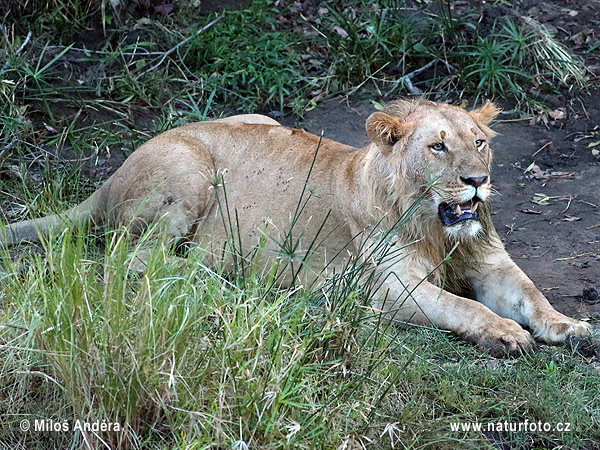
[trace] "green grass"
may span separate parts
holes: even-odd
[[[282,109],[296,98],[304,96],[306,82],[302,72],[301,57],[296,48],[300,37],[291,32],[277,31],[270,15],[275,12],[259,3],[255,8],[245,11],[230,11],[225,19],[191,41],[181,55],[182,65],[199,79],[205,80],[207,87],[213,85],[225,103],[240,105],[243,110],[255,110],[262,105],[275,105]]]
[[[99,445],[99,437],[113,448],[257,448],[286,448],[333,449],[361,443],[371,448],[477,448],[492,448],[501,441],[515,448],[587,448],[600,438],[599,374],[579,356],[564,349],[546,347],[542,352],[512,360],[496,360],[443,332],[425,329],[400,330],[382,321],[367,308],[356,284],[345,283],[337,290],[279,290],[262,275],[249,273],[242,281],[232,281],[225,272],[205,267],[201,252],[192,252],[186,261],[169,261],[169,245],[152,243],[147,271],[142,276],[130,268],[135,252],[149,249],[150,242],[142,239],[131,254],[131,239],[124,231],[107,233],[105,248],[87,238],[67,233],[45,246],[45,255],[26,256],[20,273],[10,266],[1,281],[0,367],[0,443],[22,442],[29,449],[81,447],[85,438]],[[572,432],[505,432],[487,436],[479,432],[451,432],[451,424],[459,422],[570,422]],[[77,420],[117,422],[125,431],[90,434],[19,431],[19,423],[23,419],[45,419],[72,424]]]

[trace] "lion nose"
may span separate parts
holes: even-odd
[[[480,176],[462,177],[461,175],[460,179],[463,183],[472,186],[476,188],[480,187],[483,184],[487,182],[488,178],[488,176]]]

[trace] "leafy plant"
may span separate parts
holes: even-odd
[[[185,66],[206,84],[216,91],[225,103],[235,103],[247,110],[255,109],[260,105],[274,104],[282,108],[292,100],[304,96],[303,87],[306,83],[301,64],[301,55],[295,50],[300,38],[292,32],[276,30],[269,8],[262,2],[256,2],[252,9],[245,11],[229,11],[225,13],[224,19],[189,43],[182,56]]]
[[[108,0],[12,0],[0,5],[0,15],[14,22],[18,30],[22,32],[33,31],[37,33],[43,33],[48,32],[55,33],[57,38],[66,37],[70,39],[75,30],[74,25],[81,26],[89,16],[100,13],[103,24],[111,20],[110,13],[112,9],[111,5],[117,5],[118,1],[112,2]]]
[[[484,38],[479,38],[476,45],[462,47],[460,51],[467,62],[464,67],[464,73],[461,78],[467,86],[471,83],[474,89],[489,96],[505,94],[508,92],[520,98],[524,95],[520,83],[527,78],[527,74],[519,70],[515,60],[516,56],[514,42],[500,41],[497,37],[489,36]]]

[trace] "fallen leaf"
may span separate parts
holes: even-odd
[[[559,120],[565,118],[566,116],[566,110],[563,108],[559,108],[552,111],[548,112],[548,114],[551,118],[555,120]]]
[[[163,4],[154,6],[154,10],[158,13],[165,15],[167,15],[171,13],[174,9],[175,5],[170,3],[168,4]]]
[[[598,156],[600,154],[600,150],[597,149],[593,149],[592,151],[592,155],[594,156]]]
[[[566,215],[563,221],[573,222],[582,220],[582,218],[580,217],[570,215]]]
[[[592,147],[596,147],[596,146],[600,145],[600,141],[593,141],[595,142],[591,142],[588,144],[588,148]]]
[[[336,33],[342,37],[348,37],[348,34],[346,30],[341,27],[336,25],[333,28]]]
[[[527,214],[541,215],[542,213],[541,211],[537,211],[532,209],[522,209],[524,210],[520,210],[520,212]]]
[[[530,171],[535,170],[537,167],[537,170],[539,170],[539,166],[536,165],[535,162],[533,162],[525,169],[524,173],[526,173]]]
[[[531,178],[540,180],[544,181],[553,178],[563,178],[570,177],[574,176],[574,172],[550,171],[551,170],[543,171],[536,164],[530,171]]]
[[[503,360],[496,359],[495,359],[488,361],[486,364],[487,369],[491,370],[495,370],[501,365],[502,361]]]
[[[383,105],[378,102],[374,100],[371,100],[371,102],[374,107],[377,111],[380,111],[384,109]]]
[[[545,175],[545,173],[536,165],[534,165],[531,170],[531,175],[533,178],[540,179],[544,179]]]
[[[45,129],[48,131],[56,133],[58,131],[55,128],[50,125],[46,124],[48,123],[43,122]]]

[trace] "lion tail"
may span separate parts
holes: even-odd
[[[102,206],[103,193],[104,189],[100,188],[89,197],[81,203],[59,214],[55,214],[40,218],[13,223],[0,228],[0,248],[6,248],[24,242],[39,242],[41,239],[50,235],[59,233],[68,228],[76,228],[84,226],[90,223],[98,224],[104,221],[105,210]]]

